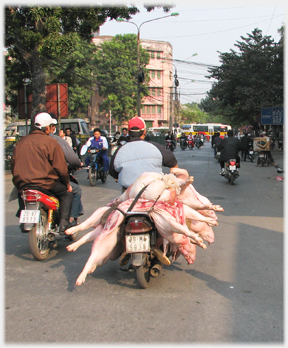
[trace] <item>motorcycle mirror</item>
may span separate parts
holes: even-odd
[[[80,154],[82,156],[86,154],[88,147],[88,146],[84,144],[81,149]]]

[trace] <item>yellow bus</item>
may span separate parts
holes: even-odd
[[[188,136],[191,132],[193,136],[194,135],[199,135],[203,134],[205,139],[209,141],[210,141],[211,137],[217,132],[221,133],[220,134],[220,137],[223,138],[226,136],[229,129],[232,129],[230,125],[223,124],[219,123],[207,123],[199,124],[193,123],[195,124],[186,124],[182,125],[182,132]]]

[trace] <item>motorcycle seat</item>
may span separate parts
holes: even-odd
[[[55,195],[51,192],[39,186],[34,184],[28,183],[29,184],[24,184],[21,188],[20,192],[24,192],[23,191],[28,189],[37,190],[47,195],[47,196],[51,196],[55,197]]]

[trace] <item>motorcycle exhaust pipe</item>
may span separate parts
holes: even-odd
[[[152,277],[156,277],[161,273],[162,267],[160,264],[155,264],[150,270],[150,274]]]

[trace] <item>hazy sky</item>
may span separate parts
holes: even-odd
[[[180,16],[161,19],[143,24],[140,29],[140,38],[145,39],[158,40],[170,42],[173,47],[174,70],[177,69],[181,103],[198,102],[205,97],[205,93],[210,89],[212,84],[210,80],[204,77],[208,75],[207,65],[220,65],[219,52],[228,52],[232,49],[238,50],[234,45],[238,41],[242,41],[241,36],[247,37],[256,28],[262,29],[262,35],[269,35],[278,43],[280,36],[277,31],[284,23],[284,13],[285,9],[284,2],[262,2],[262,6],[257,1],[228,3],[222,2],[216,2],[210,5],[199,1],[190,1],[189,3],[179,2],[170,12],[178,12]],[[113,20],[103,25],[100,29],[100,35],[111,35],[131,33],[138,33],[135,25],[123,22],[117,22]],[[130,20],[139,26],[145,21],[167,15],[160,8],[148,13],[138,1],[137,6],[142,11]],[[196,56],[190,57],[196,52]]]
[[[212,82],[204,76],[208,76],[207,65],[220,65],[218,52],[228,52],[232,49],[237,49],[234,45],[237,41],[242,41],[241,36],[247,37],[247,33],[251,34],[256,27],[262,30],[262,35],[270,35],[277,43],[280,37],[277,31],[284,23],[284,16],[285,8],[284,1],[247,0],[235,1],[220,0],[216,1],[208,0],[197,1],[193,0],[179,0],[170,12],[178,12],[179,16],[166,18],[146,23],[141,26],[140,33],[140,38],[145,39],[158,40],[170,42],[173,47],[174,70],[177,69],[179,83],[180,101],[184,104],[190,102],[199,102],[206,96],[206,92],[211,88]],[[139,26],[145,21],[168,15],[159,8],[149,13],[143,7],[144,2],[139,0],[128,2],[122,0],[89,1],[85,0],[81,1],[66,0],[62,1],[56,0],[40,2],[31,0],[28,5],[51,5],[63,6],[80,5],[84,6],[91,5],[114,5],[118,6],[122,4],[129,5],[133,4],[140,9],[140,13],[134,16],[131,20]],[[113,20],[104,24],[100,29],[100,35],[111,35],[131,33],[137,33],[137,27],[132,24]],[[28,4],[26,0],[18,0],[16,4],[23,5]],[[14,0],[5,2],[5,5],[14,4]],[[162,5],[168,1],[159,0],[157,3]],[[149,4],[156,4],[155,0],[151,0]],[[196,56],[190,57],[196,52]]]

